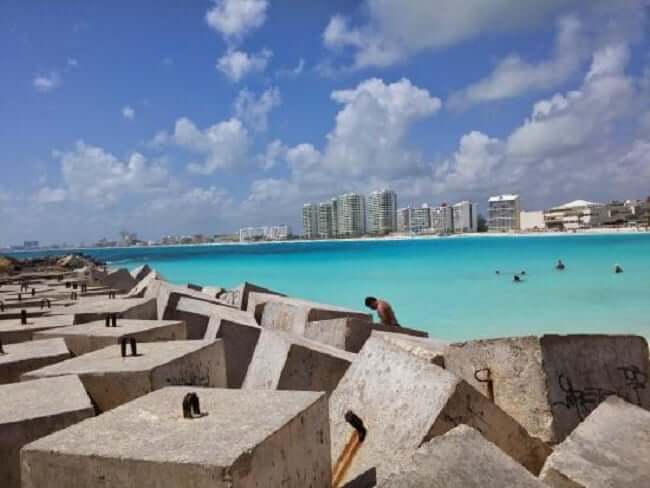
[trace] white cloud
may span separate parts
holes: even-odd
[[[214,0],[214,6],[206,12],[206,21],[211,28],[218,32],[228,41],[238,41],[249,32],[262,26],[266,19],[266,13],[268,6],[268,0]]]
[[[60,76],[55,72],[50,72],[49,74],[39,75],[35,77],[32,81],[33,86],[38,92],[45,93],[49,92],[59,87],[62,83]]]
[[[265,170],[268,170],[279,165],[286,159],[286,155],[289,148],[279,140],[276,139],[267,145],[264,153],[257,156],[256,158],[261,168]]]
[[[249,135],[247,130],[239,119],[235,118],[220,122],[201,130],[189,118],[179,118],[176,123],[173,134],[168,134],[164,132],[160,132],[155,136],[153,144],[158,146],[173,144],[206,157],[202,163],[190,163],[187,168],[190,172],[209,175],[220,169],[228,168],[247,163],[248,159]]]
[[[61,202],[65,200],[67,195],[66,190],[62,188],[52,188],[45,186],[38,191],[34,196],[35,201],[42,204],[55,203]]]
[[[643,141],[636,143],[632,150],[624,149],[630,144],[629,135],[635,133],[628,124],[636,124],[637,116],[647,109],[647,94],[641,93],[643,86],[625,75],[624,71],[629,55],[627,48],[621,45],[606,46],[594,54],[591,67],[579,89],[535,102],[530,116],[502,141],[477,132],[472,132],[462,137],[458,151],[436,169],[434,191],[438,194],[478,191],[519,191],[531,198],[552,195],[558,200],[569,197],[571,193],[586,188],[605,194],[612,189],[602,182],[621,180],[617,175],[626,166],[637,177],[644,173],[638,158],[645,146]]]
[[[197,187],[188,189],[178,194],[157,197],[146,204],[146,213],[159,213],[164,215],[170,211],[176,210],[184,212],[191,212],[195,209],[205,212],[207,208],[212,208],[221,210],[232,205],[232,200],[227,191],[213,186],[205,188]]]
[[[454,0],[410,0],[406,9],[403,0],[365,0],[362,10],[367,16],[365,22],[352,26],[348,18],[338,15],[332,17],[323,34],[324,46],[337,50],[349,47],[353,59],[352,66],[358,68],[373,66],[389,66],[423,50],[443,48],[485,35],[496,33],[513,32],[545,24],[551,16],[578,8],[586,10],[608,9],[629,10],[635,9],[641,14],[642,0],[631,0],[623,4],[606,0],[593,0],[589,2],[582,0],[542,0],[532,1],[510,0],[465,0],[461,2]]]
[[[302,74],[304,70],[305,66],[305,60],[302,58],[300,58],[297,64],[294,68],[290,68],[280,69],[276,72],[276,77],[291,78],[295,78]]]
[[[72,68],[74,68],[78,67],[78,60],[75,58],[68,58],[67,61],[67,65]]]
[[[72,199],[99,205],[103,205],[117,201],[122,196],[132,193],[143,193],[161,191],[168,186],[168,172],[163,166],[150,162],[140,153],[133,153],[126,161],[121,161],[112,154],[99,147],[89,145],[80,140],[71,151],[54,151],[53,156],[60,161],[66,194]]]
[[[249,74],[256,72],[261,72],[265,70],[272,56],[272,52],[266,48],[256,53],[249,54],[243,51],[235,50],[230,50],[220,58],[217,62],[216,68],[227,76],[232,82],[237,82]]]
[[[241,90],[234,104],[235,111],[235,115],[253,129],[259,131],[265,131],[267,128],[269,113],[276,107],[280,105],[281,101],[280,93],[277,87],[273,87],[266,90],[258,97],[252,92],[246,89]]]
[[[135,111],[131,106],[127,105],[122,108],[121,113],[124,118],[131,120],[135,118]]]
[[[574,16],[567,16],[559,20],[554,52],[551,58],[537,63],[526,62],[517,55],[513,54],[500,61],[492,72],[485,78],[452,95],[449,102],[450,106],[457,108],[463,108],[470,104],[497,100],[517,96],[528,91],[552,88],[564,82],[577,71],[587,54],[585,41],[581,35],[583,28],[581,22]]]

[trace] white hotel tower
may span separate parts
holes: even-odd
[[[369,234],[381,235],[390,233],[397,230],[397,196],[395,192],[390,190],[383,190],[370,193],[367,198],[367,210],[368,218],[367,225]]]

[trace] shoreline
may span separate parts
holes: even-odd
[[[222,242],[187,244],[159,244],[148,246],[79,247],[71,247],[55,249],[9,250],[4,254],[8,255],[47,252],[53,252],[106,250],[144,249],[167,248],[205,247],[216,246],[247,246],[281,244],[301,244],[324,243],[396,241],[477,238],[486,237],[490,238],[559,237],[617,235],[627,235],[650,234],[650,229],[642,228],[604,229],[594,228],[592,229],[583,229],[572,232],[541,231],[537,232],[517,232],[499,233],[483,232],[441,235],[426,234],[422,235],[397,234],[378,237],[364,237],[333,239],[315,239],[311,240],[301,239],[249,242]]]

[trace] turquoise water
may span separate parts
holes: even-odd
[[[528,237],[488,237],[424,239],[386,241],[304,242],[275,244],[116,249],[85,251],[98,257],[130,268],[146,263],[157,269],[170,281],[232,287],[245,280],[295,296],[362,310],[365,296],[372,295],[388,299],[402,324],[427,330],[432,336],[456,340],[481,337],[535,334],[546,332],[569,333],[587,332],[632,333],[650,336],[650,234],[615,235]],[[526,270],[523,283],[513,283],[512,274]],[[558,273],[553,267],[559,257],[565,262],[567,269]],[[611,272],[615,263],[620,263],[626,271],[618,276]]]

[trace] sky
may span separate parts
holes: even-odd
[[[151,240],[167,234],[228,233],[249,225],[289,224],[300,233],[302,205],[350,191],[396,190],[400,206],[474,200],[484,209],[491,194],[520,193],[525,210],[542,209],[576,199],[602,201],[650,196],[650,71],[647,0],[406,0],[141,0],[134,2],[0,0],[0,247],[32,239],[47,243],[114,239],[125,229]]]

